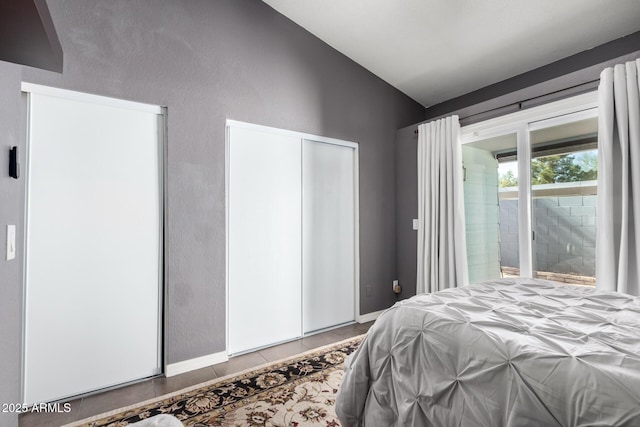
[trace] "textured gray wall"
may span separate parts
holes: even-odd
[[[19,223],[25,180],[15,181],[6,177],[7,146],[17,143],[25,122],[19,112],[21,79],[33,83],[168,106],[168,217],[166,246],[168,275],[167,356],[169,364],[225,349],[225,122],[226,118],[360,142],[360,207],[361,287],[372,286],[372,296],[361,293],[361,313],[384,309],[396,300],[390,288],[395,275],[395,130],[424,119],[424,108],[264,4],[256,0],[116,1],[55,0],[47,2],[64,51],[64,72],[60,74],[0,62],[0,120],[2,131],[0,194],[0,224]],[[21,258],[10,263],[0,260],[1,372],[10,378],[0,380],[0,395],[5,402],[18,399],[21,270]]]
[[[519,268],[520,264],[519,259],[519,237],[518,214],[518,200],[499,200],[500,248],[500,265]]]
[[[416,265],[417,253],[417,233],[413,228],[412,220],[417,218],[418,206],[417,196],[418,192],[417,174],[417,148],[418,136],[414,131],[418,126],[403,129],[397,132],[396,157],[396,230],[397,276],[402,289],[401,298],[407,298],[416,294],[417,269]]]
[[[504,85],[511,91],[505,95],[500,82],[492,86],[500,96],[487,100],[489,92],[483,90],[455,99],[450,103],[446,101],[427,111],[428,116],[458,114],[467,124],[516,111],[518,106],[512,108],[512,104],[524,100],[532,100],[522,106],[527,108],[574,94],[571,89],[559,95],[555,92],[598,79],[601,71],[606,67],[634,59],[640,56],[637,44],[639,34],[634,33],[633,37],[620,39],[615,43],[608,43],[607,46],[614,46],[612,54],[626,54],[601,63],[602,58],[608,56],[599,49],[582,52],[571,60],[563,60],[543,67],[543,73],[552,76],[559,76],[547,81],[540,82],[541,72],[534,70],[507,81]],[[412,296],[404,290],[415,290],[417,247],[417,234],[411,231],[410,218],[417,218],[417,136],[414,132],[419,127],[417,123],[397,131],[396,137],[396,198],[397,272],[403,286],[402,298]],[[585,67],[575,72],[575,60]],[[447,106],[455,109],[446,110]],[[481,114],[489,110],[488,114]]]
[[[22,265],[20,259],[6,261],[6,224],[14,224],[18,226],[17,240],[22,238],[23,180],[15,180],[8,175],[9,151],[11,146],[21,146],[21,128],[17,126],[21,120],[20,78],[21,72],[20,67],[0,61],[0,215],[0,403],[20,403],[21,365],[21,343]],[[0,412],[0,426],[17,425],[17,414]]]

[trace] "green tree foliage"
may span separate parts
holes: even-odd
[[[533,185],[585,181],[597,179],[597,152],[594,150],[579,153],[545,156],[534,159],[531,164],[532,182]],[[518,185],[518,179],[510,169],[499,177],[499,185],[501,188],[508,187],[514,187]]]
[[[591,154],[587,153],[582,153],[578,156],[574,154],[546,156],[534,159],[531,164],[532,180],[532,185],[584,181],[597,179],[597,158]]]
[[[517,177],[515,177],[513,172],[509,169],[504,175],[500,176],[499,181],[499,187],[503,188],[508,187],[515,187],[518,185],[518,181]]]

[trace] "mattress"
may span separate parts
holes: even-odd
[[[504,279],[421,295],[399,302],[382,314],[370,329],[358,350],[346,360],[343,380],[337,396],[336,411],[343,426],[640,426],[640,297],[533,279]]]

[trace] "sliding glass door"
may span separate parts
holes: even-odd
[[[462,149],[464,168],[464,189],[466,224],[466,233],[469,279],[471,283],[498,278],[505,274],[515,274],[519,271],[518,224],[518,187],[504,182],[505,169],[496,157],[495,153],[503,151],[516,149],[517,137],[514,132],[464,145]],[[517,170],[514,166],[516,162],[509,162],[506,175],[516,181]],[[503,191],[502,185],[507,185],[508,194]]]
[[[595,257],[597,178],[597,117],[593,116],[543,128],[544,123],[537,124],[530,129],[531,152],[532,152],[530,168],[533,200],[532,209],[533,246],[533,273],[535,277],[576,284],[591,285],[595,282]]]
[[[595,238],[597,181],[597,111],[593,94],[578,97],[462,128],[468,260],[470,282],[513,276],[537,277],[574,284],[593,285],[595,276]]]

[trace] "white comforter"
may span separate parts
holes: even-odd
[[[358,350],[346,360],[344,377],[337,397],[336,411],[343,425],[392,426],[640,426],[640,298],[627,295],[532,279],[506,279],[417,296],[398,303],[382,314],[372,327]]]

